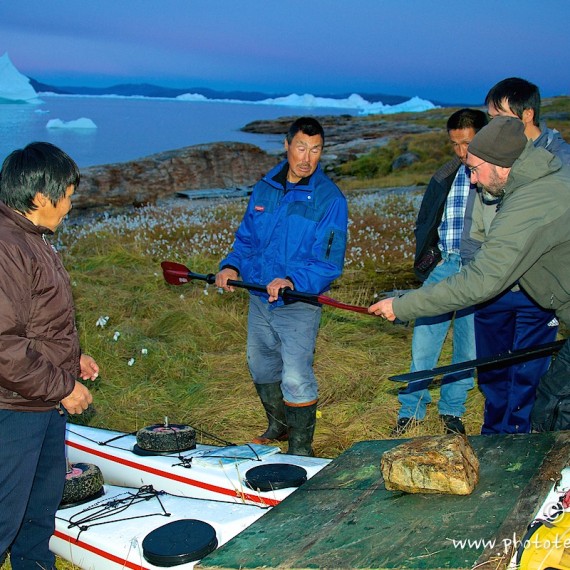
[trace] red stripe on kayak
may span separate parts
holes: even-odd
[[[76,539],[61,532],[56,529],[53,536],[90,552],[110,561],[120,565],[120,566],[134,570],[149,570],[149,568],[140,564],[136,564],[98,548],[85,542]]]
[[[66,440],[67,445],[76,449],[134,469],[150,473],[161,477],[204,489],[216,493],[246,500],[266,506],[276,506],[280,501],[234,490],[216,486],[200,481],[195,480],[161,470],[112,455],[100,450],[85,446],[77,442]]]

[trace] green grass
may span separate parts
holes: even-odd
[[[265,429],[264,414],[248,374],[245,356],[247,295],[243,290],[224,295],[200,281],[176,288],[164,283],[159,263],[164,260],[180,261],[199,273],[215,272],[220,259],[229,248],[246,203],[242,200],[208,205],[181,201],[181,206],[170,208],[148,207],[118,215],[71,219],[58,231],[58,245],[71,277],[83,350],[95,357],[101,368],[100,377],[91,385],[95,401],[90,411],[72,421],[129,432],[162,421],[166,415],[171,423],[187,423],[232,443],[246,442]],[[363,188],[426,184],[436,168],[451,156],[443,127],[451,109],[385,118],[389,120],[412,120],[443,129],[435,133],[403,137],[381,150],[344,168],[341,184],[349,196],[350,224],[345,272],[328,294],[338,300],[368,307],[381,292],[418,286],[411,269],[413,256],[413,229],[418,201],[413,195],[396,197],[380,193],[364,194],[355,191]],[[397,387],[387,377],[409,370],[412,328],[396,326],[375,317],[324,307],[315,360],[315,369],[320,389],[319,414],[315,437],[316,454],[333,458],[359,440],[387,438],[398,414]],[[545,101],[545,112],[558,118],[547,121],[569,138],[570,97]],[[483,399],[476,387],[469,394],[464,420],[468,434],[480,433]],[[409,435],[443,434],[436,407],[439,390],[431,389],[433,399],[426,420]],[[385,173],[387,161],[405,149],[416,152],[423,160],[397,173]],[[450,362],[450,341],[445,342],[441,363]],[[110,317],[103,328],[95,324],[102,315]],[[63,570],[75,568],[69,562],[58,561]],[[367,173],[371,175],[357,178],[357,172]]]
[[[66,224],[59,232],[59,245],[72,281],[83,350],[96,358],[101,368],[100,378],[93,384],[94,404],[91,413],[72,420],[129,432],[161,420],[167,415],[172,423],[188,423],[231,442],[245,442],[264,429],[264,415],[249,376],[245,359],[247,292],[223,293],[199,280],[177,288],[164,283],[159,263],[165,259],[180,261],[199,273],[215,272],[219,261],[230,246],[246,201],[209,205],[181,202],[182,207],[165,209],[150,206],[116,218],[91,219],[88,223]],[[386,438],[397,416],[396,386],[387,379],[389,375],[409,370],[411,328],[396,326],[374,317],[325,307],[316,350],[315,367],[320,387],[320,415],[314,444],[318,455],[334,457],[358,440]],[[412,271],[413,229],[418,199],[412,195],[396,197],[379,193],[349,197],[350,223],[345,273],[328,295],[348,303],[369,306],[380,292],[417,287]],[[481,399],[473,390],[467,423],[470,434],[479,432]],[[441,433],[436,409],[431,409],[426,422],[418,429],[418,433]],[[100,316],[110,317],[105,327],[95,326]],[[449,359],[449,347],[445,347],[445,359]]]

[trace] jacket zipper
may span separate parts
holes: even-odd
[[[331,231],[331,232],[328,243],[326,252],[325,259],[328,259],[330,255],[331,250],[334,238],[334,231]]]

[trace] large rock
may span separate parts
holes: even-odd
[[[383,454],[381,461],[381,468],[386,488],[390,490],[404,491],[410,493],[441,493],[463,495],[468,495],[474,490],[479,478],[479,462],[472,447],[466,438],[460,435],[437,436],[416,438],[393,448]]]
[[[135,161],[90,167],[81,170],[81,183],[78,191],[73,198],[73,207],[81,209],[99,207],[153,204],[159,199],[183,190],[211,188],[227,188],[253,184],[279,161],[279,157],[266,153],[254,145],[234,142],[198,145],[152,155]]]

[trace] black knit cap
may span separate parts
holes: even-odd
[[[499,116],[492,119],[489,123],[478,132],[469,144],[468,148],[468,152],[478,157],[491,164],[503,167],[510,168],[516,160],[522,153],[526,145],[527,141],[524,131],[524,125],[520,119],[508,116]]]

